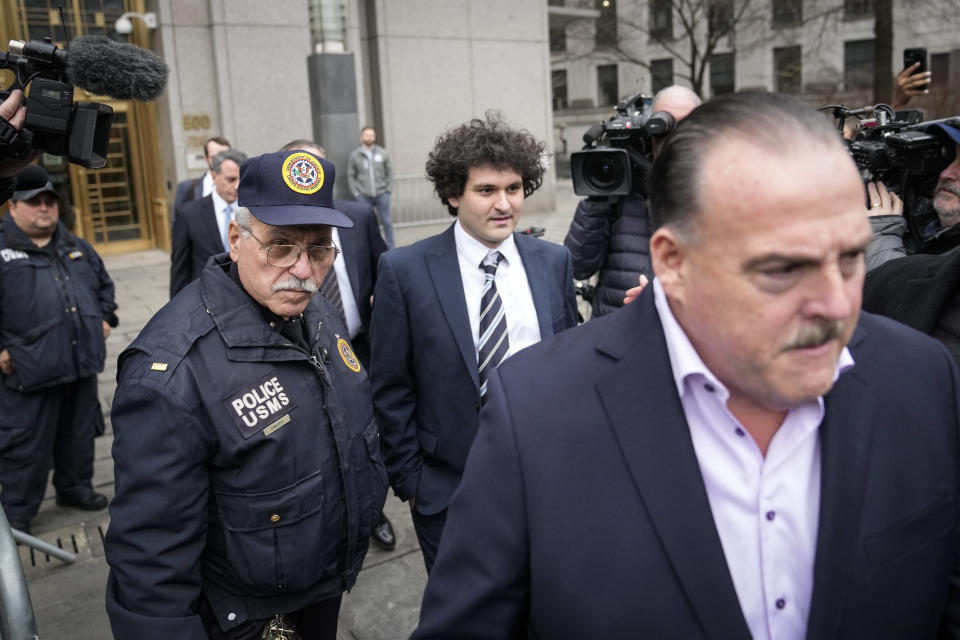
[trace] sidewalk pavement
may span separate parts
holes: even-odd
[[[108,568],[104,558],[103,538],[109,519],[106,511],[93,513],[56,507],[53,487],[49,485],[39,515],[31,522],[35,536],[77,555],[77,562],[70,566],[23,546],[20,550],[40,636],[54,640],[101,640],[112,637],[103,604]],[[394,640],[408,637],[417,624],[426,574],[408,508],[391,494],[384,509],[396,530],[397,549],[386,553],[371,545],[357,584],[343,599],[338,640]],[[94,484],[98,491],[113,497],[112,428],[108,418],[115,387],[117,355],[134,339],[145,324],[168,300],[169,255],[160,249],[104,257],[107,269],[115,283],[120,323],[107,340],[107,363],[99,378],[101,404],[107,419],[107,432],[96,441]],[[557,207],[553,212],[527,212],[520,218],[519,228],[545,227],[544,239],[561,243],[569,227],[577,201],[569,181],[557,182]],[[443,231],[451,222],[438,224],[396,228],[396,242],[401,246]]]

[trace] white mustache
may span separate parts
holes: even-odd
[[[285,290],[295,290],[307,292],[312,294],[317,291],[317,285],[308,279],[302,280],[293,276],[289,277],[274,284],[272,288],[274,292]]]

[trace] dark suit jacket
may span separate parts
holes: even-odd
[[[179,207],[174,221],[171,246],[170,294],[171,298],[188,284],[199,276],[210,257],[224,252],[221,234],[211,195],[197,200],[190,200]]]
[[[188,201],[202,198],[202,186],[203,174],[199,178],[189,179],[180,182],[177,186],[174,201],[174,208],[175,210]]]
[[[371,329],[372,356],[370,370],[375,412],[381,432],[387,466],[395,493],[404,501],[416,496],[416,509],[427,516],[444,511],[462,473],[467,454],[477,430],[480,401],[476,351],[470,327],[454,237],[453,224],[447,231],[409,246],[387,251],[381,258],[375,291]],[[514,234],[537,312],[541,336],[545,338],[577,324],[576,305],[569,253],[565,247],[520,234]]]
[[[420,627],[412,638],[527,638],[527,623],[536,638],[748,639],[749,634],[726,562],[670,366],[650,286],[634,304],[534,346],[506,362],[491,376],[479,431],[459,490],[454,497],[422,605]],[[885,318],[863,314],[849,346],[856,363],[825,397],[825,418],[819,430],[822,456],[820,515],[807,639],[934,638],[943,624],[950,638],[960,635],[958,577],[958,369],[945,349],[933,340]]]
[[[863,309],[887,316],[925,333],[931,333],[943,309],[960,286],[960,249],[955,249],[943,254],[915,254],[887,262],[868,273],[865,280],[863,298]]]
[[[378,263],[381,254],[388,249],[380,233],[376,217],[370,204],[354,201],[334,200],[334,207],[348,216],[354,223],[353,228],[338,228],[342,253],[350,282],[351,289],[357,302],[363,333],[369,334],[371,315],[371,297],[373,293]]]

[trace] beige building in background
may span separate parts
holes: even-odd
[[[89,172],[49,155],[41,159],[78,215],[75,230],[103,253],[169,246],[169,212],[177,182],[203,173],[202,145],[209,136],[223,135],[237,148],[251,155],[274,151],[293,138],[315,137],[339,169],[358,142],[361,125],[374,124],[379,140],[390,152],[396,178],[392,199],[394,223],[399,225],[450,219],[424,177],[424,163],[436,137],[446,129],[496,108],[513,124],[552,144],[547,8],[540,0],[296,0],[62,0],[69,35],[101,34],[140,45],[161,55],[171,68],[167,91],[155,104],[137,104],[78,94],[77,99],[105,102],[115,110],[107,168]],[[50,35],[61,47],[64,43],[56,0],[9,0],[0,7],[0,38],[37,39]],[[553,172],[527,205],[529,210],[550,210],[555,206]],[[115,22],[124,15],[131,21],[132,33],[118,33]]]
[[[873,103],[874,40],[878,26],[875,0],[614,0],[547,0],[550,30],[551,80],[557,150],[575,151],[582,146],[581,135],[591,125],[610,116],[618,99],[636,92],[652,95],[662,87],[675,83],[694,88],[697,71],[702,71],[700,94],[704,98],[732,91],[761,90],[794,93],[815,106],[840,103],[855,109]],[[954,0],[888,0],[892,9],[892,66],[894,75],[902,66],[902,49],[909,47],[927,47],[933,78],[930,95],[915,99],[909,106],[925,109],[927,119],[960,114],[960,5]],[[711,38],[712,26],[726,19],[733,27],[721,37]],[[690,69],[692,42],[705,57]]]

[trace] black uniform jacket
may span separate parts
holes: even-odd
[[[367,549],[367,540],[385,499],[387,483],[366,375],[353,354],[337,312],[316,294],[303,314],[311,351],[298,348],[269,325],[262,310],[229,275],[232,264],[226,254],[211,260],[204,272],[160,311],[119,359],[118,385],[112,411],[116,489],[105,551],[111,568],[107,590],[107,608],[115,637],[164,640],[208,637],[197,611],[204,597],[225,631],[243,622],[296,610],[352,587]]]
[[[17,369],[10,375],[2,376],[4,385],[18,391],[26,392],[66,383],[101,372],[106,358],[102,323],[105,319],[112,326],[116,326],[114,287],[99,256],[87,242],[71,235],[61,223],[47,247],[37,247],[16,225],[10,215],[3,218],[0,239],[0,350],[7,348]]]

